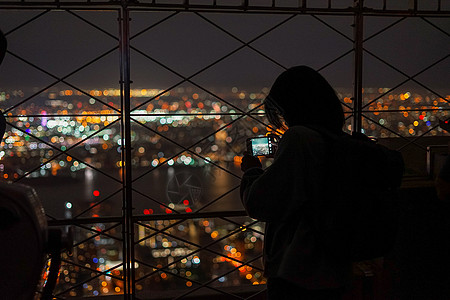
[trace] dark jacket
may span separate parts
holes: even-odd
[[[318,200],[322,193],[325,168],[325,142],[320,134],[313,130],[302,126],[293,126],[286,132],[281,140],[272,165],[265,170],[254,168],[248,170],[244,173],[241,185],[241,199],[250,217],[266,222],[264,253],[265,267],[265,276],[269,278],[274,277],[282,278],[291,281],[304,288],[313,289],[319,289],[341,287],[348,283],[351,273],[351,264],[347,262],[337,261],[327,256],[317,243],[311,221],[312,217],[311,203]]]

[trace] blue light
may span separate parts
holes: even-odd
[[[426,124],[427,126],[431,126],[431,122],[429,121],[427,121]]]
[[[93,294],[96,296],[98,296],[99,292],[95,290],[94,289]]]
[[[88,288],[88,284],[86,283],[84,283],[83,286],[83,288],[87,289]]]
[[[98,263],[98,259],[97,258],[93,258],[93,262],[96,263]]]

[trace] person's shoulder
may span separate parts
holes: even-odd
[[[283,136],[286,137],[296,137],[302,139],[307,139],[316,138],[320,139],[321,138],[321,134],[317,131],[311,128],[305,126],[297,125],[298,126],[293,126],[288,129]]]
[[[296,145],[296,147],[300,147],[304,148],[306,147],[311,148],[320,147],[324,143],[323,136],[318,132],[312,129],[305,126],[297,125],[299,126],[293,126],[288,129],[283,135],[282,140],[281,138],[281,143],[285,144]]]

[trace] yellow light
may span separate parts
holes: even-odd
[[[419,122],[418,121],[414,121],[413,124],[414,126],[418,126],[419,124]]]
[[[246,277],[246,279],[250,280],[253,276],[251,274],[247,274]]]
[[[120,287],[115,287],[115,290],[117,293],[121,291]]]

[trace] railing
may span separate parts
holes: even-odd
[[[449,60],[448,3],[444,1],[214,1],[22,1],[0,2],[0,27],[9,39],[9,51],[0,72],[0,105],[11,128],[4,144],[1,169],[3,178],[35,186],[42,198],[51,226],[72,226],[76,229],[74,253],[66,256],[55,295],[57,299],[83,296],[122,294],[125,299],[149,298],[163,288],[174,290],[175,299],[198,295],[202,290],[241,299],[245,296],[225,291],[226,286],[264,284],[260,259],[263,236],[262,224],[248,218],[240,205],[238,193],[240,174],[236,162],[244,149],[246,137],[269,131],[261,104],[269,86],[281,71],[294,64],[310,64],[324,74],[337,89],[346,112],[346,131],[357,130],[382,138],[395,138],[398,148],[406,153],[426,150],[425,139],[445,134],[439,127],[439,119],[447,119],[449,96],[446,78]],[[416,40],[422,44],[402,48],[402,40],[414,26],[428,28],[427,36],[417,33],[406,44]],[[418,54],[426,53],[420,60],[405,49],[416,49]],[[393,42],[399,49],[393,52],[385,43]],[[393,58],[400,51],[407,59]]]

